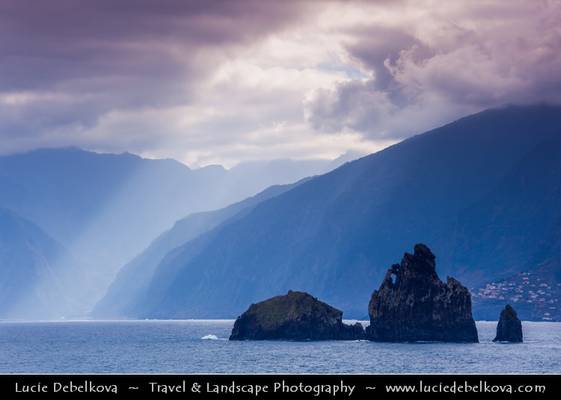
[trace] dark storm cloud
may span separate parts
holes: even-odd
[[[184,64],[189,63],[201,47],[234,44],[254,39],[265,32],[274,30],[295,16],[298,7],[280,7],[274,2],[246,1],[214,1],[210,2],[188,1],[119,0],[85,1],[60,0],[45,2],[18,0],[10,1],[3,0],[0,4],[0,49],[2,56],[1,71],[4,77],[1,82],[3,89],[27,89],[57,85],[61,81],[108,75],[114,77],[134,75],[164,77],[169,74],[174,75],[184,71]]]
[[[145,107],[165,107],[189,102],[200,81],[212,71],[214,66],[227,56],[231,48],[251,42],[295,20],[301,8],[300,3],[283,4],[253,0],[239,1],[188,1],[118,0],[84,1],[61,0],[53,1],[0,0],[0,132],[1,136],[43,135],[46,130],[74,125],[78,130],[92,126],[98,118],[112,111]]]
[[[376,26],[365,26],[354,28],[350,30],[351,35],[356,39],[356,42],[348,46],[348,51],[351,56],[375,73],[376,86],[382,89],[389,87],[394,81],[392,75],[385,65],[386,60],[394,62],[398,59],[402,50],[413,46],[414,44],[421,45],[418,39],[411,35],[401,29]]]
[[[561,1],[482,1],[434,3],[430,0],[301,2],[249,0],[230,1],[142,0],[53,1],[0,0],[0,154],[39,147],[75,145],[98,150],[117,151],[125,150],[176,157],[187,152],[190,159],[216,161],[215,154],[228,154],[230,164],[236,161],[234,154],[260,154],[269,143],[276,143],[284,157],[326,150],[344,152],[349,145],[377,148],[377,144],[394,141],[470,113],[501,104],[561,100]]]
[[[436,8],[422,2],[412,2],[388,19],[391,23],[384,27],[384,21],[373,19],[372,26],[354,30],[355,42],[347,46],[348,53],[374,75],[368,81],[341,82],[334,90],[322,90],[307,104],[309,121],[318,129],[328,132],[337,132],[348,129],[362,132],[373,137],[389,137],[400,138],[470,112],[507,103],[556,102],[561,101],[561,2],[484,2],[448,3]]]

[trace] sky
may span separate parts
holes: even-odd
[[[266,1],[104,0],[88,1],[66,0],[0,0],[0,155],[46,147],[76,146],[101,152],[133,152],[147,157],[174,158],[194,167],[215,164],[230,166],[246,161],[286,158],[303,159],[334,158],[346,152],[370,153],[415,134],[490,107],[513,104],[561,101],[561,1],[427,1]]]

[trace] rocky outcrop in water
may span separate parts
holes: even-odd
[[[429,341],[458,342],[478,342],[478,336],[471,310],[471,297],[469,291],[458,280],[448,277],[446,284],[440,280],[435,269],[435,257],[429,248],[422,244],[416,244],[413,254],[405,253],[401,263],[393,265],[388,271],[380,288],[373,293],[369,305],[370,326],[366,330],[367,339],[375,341],[398,342]]]
[[[304,292],[289,291],[287,295],[278,296],[250,306],[235,322],[231,335],[229,340],[355,340],[364,338],[364,329],[358,322],[354,325],[347,325],[342,322],[342,312]]]
[[[523,342],[522,324],[518,317],[516,312],[510,305],[506,305],[502,311],[500,315],[500,319],[497,326],[497,331],[495,339],[492,341],[497,342],[508,342],[519,343]]]

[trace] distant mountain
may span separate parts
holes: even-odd
[[[64,293],[73,293],[69,290],[63,290],[64,286],[71,286],[72,282],[67,280],[67,271],[72,268],[77,268],[83,271],[82,279],[95,279],[95,275],[92,271],[82,267],[62,246],[31,222],[20,217],[11,211],[0,209],[0,319],[8,319],[58,318],[70,310],[64,305],[68,299],[64,297]],[[75,309],[80,309],[81,304],[72,304]],[[49,307],[54,303],[58,303],[56,307]],[[75,296],[74,301],[80,297]]]
[[[472,288],[525,271],[531,271],[547,260],[558,259],[561,225],[561,107],[541,105],[522,107],[515,106],[485,111],[404,141],[382,151],[350,163],[259,204],[242,217],[222,225],[174,250],[166,256],[156,271],[145,296],[131,308],[131,316],[157,318],[234,317],[255,301],[292,290],[306,291],[345,311],[348,316],[363,317],[372,290],[379,285],[384,271],[416,242],[427,243],[438,256],[439,275],[451,274]]]
[[[255,172],[252,167],[228,170],[217,165],[193,170],[174,160],[151,160],[127,153],[121,154],[105,154],[90,152],[75,148],[37,150],[22,154],[0,156],[0,207],[11,210],[35,224],[80,259],[80,264],[92,265],[100,279],[84,281],[79,278],[81,271],[75,269],[74,287],[91,294],[91,298],[83,300],[92,306],[103,295],[119,268],[147,247],[155,237],[171,227],[177,220],[195,212],[218,209],[252,195],[273,184],[284,183],[286,179],[299,179],[320,168],[328,168],[329,161],[320,160],[316,163],[293,162],[294,168],[290,174],[278,174],[275,169],[258,165]],[[290,161],[280,161],[280,169]],[[71,290],[62,286],[61,290]]]
[[[257,193],[261,190],[274,184],[288,184],[293,183],[305,177],[323,174],[337,168],[345,163],[361,157],[365,155],[360,153],[349,151],[333,160],[323,159],[298,160],[284,159],[279,159],[267,161],[243,162],[228,170],[228,183],[224,186],[225,192],[239,191],[242,190],[246,193],[251,194]]]
[[[85,257],[94,257],[102,262],[121,263],[137,251],[138,243],[145,244],[179,217],[195,209],[200,209],[207,200],[212,208],[213,201],[205,190],[201,190],[208,178],[204,170],[195,173],[182,164],[171,160],[147,160],[131,154],[98,154],[74,148],[37,150],[29,153],[0,157],[0,204],[35,222],[56,239],[74,249]]]
[[[192,214],[176,222],[174,226],[154,240],[149,247],[122,268],[104,296],[94,309],[93,315],[98,318],[118,318],[125,317],[131,313],[130,307],[143,298],[152,278],[154,273],[165,256],[173,250],[227,221],[244,216],[254,207],[261,202],[278,195],[300,184],[305,180],[289,185],[280,185],[272,186],[257,195],[219,210]]]

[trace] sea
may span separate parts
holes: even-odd
[[[523,322],[525,342],[521,344],[492,343],[497,322],[477,322],[480,340],[477,344],[429,343],[377,343],[366,341],[331,341],[311,342],[269,341],[227,341],[234,320],[184,320],[164,321],[147,320],[143,321],[71,321],[49,322],[0,322],[0,373],[561,373],[561,322]]]

